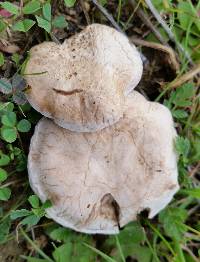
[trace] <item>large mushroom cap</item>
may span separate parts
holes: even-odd
[[[168,109],[157,103],[148,102],[138,93],[134,92],[127,97],[124,116],[116,124],[95,133],[78,133],[69,131],[58,126],[48,119],[42,119],[38,124],[31,142],[28,164],[29,177],[32,188],[42,201],[48,199],[52,200],[53,205],[46,213],[57,222],[65,226],[81,232],[109,234],[117,233],[120,227],[135,219],[138,213],[145,209],[149,209],[149,217],[151,218],[167,205],[178,188],[177,175],[177,161],[173,145],[173,141],[176,134],[171,115]]]
[[[27,64],[25,72],[25,77],[29,86],[27,93],[27,97],[30,103],[33,107],[44,115],[53,119],[59,125],[72,131],[89,132],[98,130],[117,122],[122,115],[122,106],[124,102],[124,96],[132,90],[138,83],[142,74],[142,62],[139,54],[135,47],[131,45],[126,37],[114,29],[105,25],[95,24],[88,26],[81,32],[66,40],[62,45],[58,45],[52,42],[45,42],[34,47],[30,51],[30,58]]]

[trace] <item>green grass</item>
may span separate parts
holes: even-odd
[[[199,179],[200,173],[200,95],[197,83],[198,79],[194,77],[175,88],[171,88],[171,83],[162,86],[156,100],[168,107],[173,115],[178,133],[178,137],[175,143],[176,150],[179,155],[179,181],[181,188],[172,201],[159,215],[150,221],[141,215],[137,222],[132,222],[123,229],[118,236],[108,236],[101,240],[96,241],[95,237],[78,233],[62,227],[45,217],[45,209],[52,204],[48,202],[43,204],[31,191],[28,182],[26,169],[28,148],[32,130],[40,117],[28,104],[25,97],[26,85],[23,79],[23,69],[27,61],[27,52],[9,54],[2,51],[0,55],[0,89],[1,93],[0,104],[0,245],[9,245],[11,240],[18,239],[24,250],[21,256],[22,261],[39,262],[53,261],[59,262],[120,261],[124,262],[128,257],[141,262],[163,261],[186,262],[195,262],[200,260],[200,183]],[[43,39],[51,39],[57,30],[68,32],[70,23],[65,16],[64,5],[70,8],[78,7],[79,3],[73,0],[60,1],[64,7],[53,15],[51,1],[25,0],[22,9],[12,1],[1,3],[1,7],[10,12],[10,19],[0,15],[0,38],[5,38],[7,29],[28,39],[34,30],[38,29]],[[163,14],[166,18],[168,25],[178,41],[190,55],[194,64],[200,64],[200,1],[168,1],[154,0],[152,1],[159,13]],[[128,30],[132,26],[140,26],[135,21],[135,10],[127,7],[127,1],[118,0],[114,5],[106,1],[100,1],[107,10],[116,10],[112,15],[121,27]],[[192,69],[185,55],[178,51],[175,44],[174,49],[180,62],[180,68],[175,81]],[[3,77],[8,61],[12,62],[12,70],[9,77]],[[153,33],[149,32],[145,36],[146,41],[157,41]],[[166,41],[169,41],[168,37],[161,26],[156,27]],[[150,14],[144,2],[140,0],[140,5],[150,18]],[[89,12],[89,16],[93,16],[93,20],[99,22],[99,14]],[[44,236],[49,244],[43,245],[39,240],[40,235]]]

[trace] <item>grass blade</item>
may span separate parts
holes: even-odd
[[[50,262],[54,262],[51,258],[46,255],[35,243],[31,240],[22,228],[20,228],[20,230],[25,239],[31,244],[31,245],[38,253],[39,254],[45,259],[46,259],[46,261]]]
[[[83,245],[84,245],[93,251],[97,254],[101,256],[105,261],[110,262],[118,262],[101,251],[91,246],[86,243],[83,243]]]
[[[122,260],[124,262],[126,262],[126,260],[121,247],[119,240],[117,235],[115,235],[116,243],[118,249]]]

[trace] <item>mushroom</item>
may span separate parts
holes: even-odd
[[[142,61],[138,52],[125,36],[114,29],[105,25],[93,24],[86,27],[84,30],[68,39],[61,45],[51,42],[45,42],[34,47],[30,51],[30,56],[25,71],[25,76],[28,85],[27,98],[32,106],[46,117],[53,118],[54,122],[63,127],[73,131],[82,132],[90,132],[99,130],[118,121],[123,114],[122,109],[124,102],[124,98],[138,83],[142,74]]]
[[[47,210],[48,216],[60,224],[78,231],[88,233],[114,234],[119,232],[119,228],[136,219],[137,215],[143,210],[149,210],[149,219],[154,216],[169,203],[179,187],[177,180],[177,157],[174,150],[173,141],[176,136],[176,132],[173,126],[173,121],[169,110],[164,106],[154,102],[149,102],[137,92],[133,91],[126,99],[123,117],[115,124],[102,130],[91,133],[84,133],[72,132],[56,125],[50,120],[43,118],[37,125],[31,141],[28,163],[29,178],[32,189],[43,201],[50,199],[53,206]]]

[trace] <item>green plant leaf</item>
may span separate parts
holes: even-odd
[[[31,107],[30,104],[26,103],[26,104],[21,106],[21,110],[22,109],[24,113],[27,113],[31,111]]]
[[[125,245],[127,245],[127,243],[139,243],[144,241],[145,240],[145,236],[143,228],[140,226],[138,222],[134,222],[130,223],[122,230],[118,236],[119,241],[122,246]],[[106,241],[106,242],[109,246],[113,245],[114,246],[116,241],[115,237],[111,236]]]
[[[188,118],[186,117],[188,117],[188,113],[186,111],[179,109],[172,111],[173,118],[174,117],[178,119]]]
[[[83,243],[83,245],[90,249],[97,254],[102,257],[105,261],[110,262],[116,262],[116,260],[115,260],[106,254],[92,246],[87,244],[88,243]]]
[[[178,4],[177,9],[178,7],[179,12],[177,12],[178,19],[182,28],[185,30],[187,30],[190,23],[193,22],[197,25],[197,26],[200,31],[200,22],[198,20],[198,16],[196,12],[194,7],[190,1],[180,1]]]
[[[1,135],[5,141],[9,143],[13,143],[17,138],[17,133],[15,128],[7,127],[3,127],[1,130]]]
[[[19,172],[24,171],[26,169],[27,165],[26,157],[23,152],[17,157],[18,161],[16,168],[16,171]]]
[[[66,6],[69,7],[73,7],[75,4],[76,0],[64,0]]]
[[[11,192],[10,188],[6,187],[2,188],[0,188],[0,200],[5,201],[6,201],[10,198],[11,194]]]
[[[15,31],[27,32],[28,31],[32,28],[35,23],[36,22],[30,19],[25,19],[21,21],[20,21],[13,25],[12,29]]]
[[[7,171],[1,168],[0,169],[0,182],[2,182],[6,180],[8,176]]]
[[[25,119],[23,119],[19,121],[17,125],[17,127],[18,131],[22,132],[26,132],[30,131],[31,127],[31,123],[27,120]]]
[[[200,198],[200,186],[199,188],[189,189],[184,189],[180,190],[180,193],[183,193],[196,198]]]
[[[4,31],[5,30],[7,26],[5,22],[4,24],[4,22],[0,20],[0,32]]]
[[[7,113],[7,111],[13,111],[14,108],[14,104],[10,102],[2,103],[0,101],[0,111],[2,111],[2,113]]]
[[[70,233],[68,229],[61,227],[59,227],[50,232],[50,235],[51,239],[55,240],[56,241],[64,241],[64,242],[69,239],[70,235]]]
[[[40,8],[40,2],[38,1],[33,0],[33,1],[27,3],[23,8],[23,13],[26,14],[32,14],[39,10]]]
[[[177,106],[183,107],[187,107],[192,105],[192,101],[191,100],[195,93],[195,89],[193,84],[192,83],[188,83],[183,85],[174,92],[172,93],[170,97],[170,101]]]
[[[13,221],[14,220],[18,218],[19,218],[26,216],[30,216],[28,215],[32,214],[32,212],[28,210],[24,209],[20,209],[22,210],[13,210],[11,213],[10,217]]]
[[[52,23],[53,26],[57,28],[64,28],[68,26],[68,25],[67,21],[66,21],[64,16],[58,16],[56,17],[55,17]]]
[[[196,139],[195,138],[192,144],[193,148],[193,154],[192,161],[195,162],[199,162],[200,158],[200,140],[198,136]],[[199,129],[199,137],[200,135],[200,127]]]
[[[141,225],[137,222],[133,222],[129,224],[119,233],[118,237],[121,244],[126,244],[128,242],[135,243],[139,243],[144,241],[145,239],[145,234],[143,229]]]
[[[85,242],[86,240],[88,245],[89,244],[92,248],[93,244],[93,241],[91,241],[91,238],[85,236],[81,236],[77,237],[74,233],[71,238],[71,241],[67,241],[67,243],[71,243],[73,244],[73,248],[74,262],[79,261],[79,251],[81,255],[82,253],[82,261],[97,261],[97,253],[91,251],[88,247],[88,250],[83,244],[83,243],[87,244]]]
[[[6,2],[0,3],[0,4],[2,7],[4,9],[8,11],[12,14],[18,15],[19,13],[19,7],[7,1]]]
[[[10,159],[8,155],[1,153],[0,156],[0,166],[6,166],[10,163]]]
[[[31,195],[28,199],[29,202],[33,208],[39,208],[40,203],[39,198],[35,195]]]
[[[0,81],[0,92],[2,92],[4,94],[8,94],[12,93],[12,86],[10,82],[6,79],[5,78],[1,78]]]
[[[199,39],[194,37],[190,36],[188,40],[191,47],[192,46],[194,47],[198,45],[199,41]]]
[[[7,217],[0,225],[0,243],[1,243],[6,240],[9,233],[10,228],[11,226],[11,222],[9,217]]]
[[[32,208],[32,211],[35,216],[36,214],[36,216],[41,218],[42,217],[45,215],[45,210],[42,208]]]
[[[131,256],[134,252],[134,254],[138,259],[140,253],[142,252],[143,253],[147,251],[145,250],[141,251],[142,247],[140,247],[140,243],[143,243],[145,240],[145,235],[144,230],[141,225],[137,222],[132,222],[127,225],[123,230],[121,230],[119,236],[118,234],[118,239],[120,243],[121,249],[125,257]],[[110,248],[112,248],[116,246],[116,238],[113,236],[111,236],[105,241],[105,245]],[[120,255],[120,251],[118,248],[114,257],[117,259]],[[145,257],[149,258],[149,253],[142,258],[146,258]]]
[[[38,26],[42,28],[49,33],[50,33],[51,29],[51,23],[48,21],[38,16],[36,16],[37,22],[38,22]]]
[[[126,258],[130,256],[135,258],[135,261],[142,262],[157,262],[157,260],[152,259],[152,254],[151,250],[147,247],[138,244],[132,243],[128,243],[128,241],[126,245],[123,245],[123,251],[124,255]],[[116,261],[120,261],[117,259],[120,257],[119,251],[117,249],[113,256],[116,260]],[[114,248],[116,247],[114,246],[113,246]],[[121,261],[123,260],[119,260]]]
[[[4,65],[5,59],[4,61],[4,56],[2,52],[0,52],[0,67]]]
[[[33,214],[33,215],[28,216],[24,218],[21,222],[22,225],[28,225],[30,227],[35,225],[39,222],[40,218],[40,217],[37,216]]]
[[[7,112],[7,114],[3,115],[1,120],[2,124],[6,126],[7,127],[13,127],[15,126],[17,121],[16,114],[13,112]]]
[[[15,62],[16,66],[20,65],[19,64],[20,58],[19,54],[16,53],[12,55],[12,61]]]
[[[44,3],[42,10],[44,18],[50,22],[51,20],[51,4],[50,3],[46,3],[45,5]]]
[[[168,207],[169,208],[164,209],[159,215],[159,220],[163,225],[165,231],[167,235],[177,240],[181,240],[182,237],[186,230],[184,223],[187,217],[187,212],[185,209]]]
[[[56,250],[52,253],[54,260],[55,258],[55,261],[63,262],[70,261],[72,254],[73,249],[72,244],[73,243],[66,243],[68,244],[64,244],[55,249]]]
[[[188,154],[190,149],[190,141],[186,138],[179,136],[176,138],[175,145],[175,147],[178,154],[179,152],[179,155],[183,155],[183,156],[187,157]]]
[[[20,156],[18,155],[22,154],[22,150],[20,148],[16,147],[14,147],[13,150],[13,152],[15,156]]]
[[[107,4],[108,0],[100,0],[100,4],[103,6],[105,6]]]
[[[45,209],[52,207],[52,204],[50,200],[47,200],[43,203],[42,208]]]

